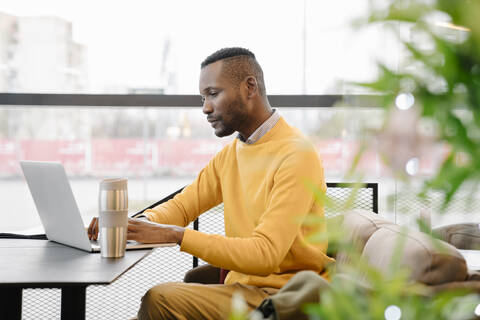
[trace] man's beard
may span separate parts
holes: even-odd
[[[248,115],[245,112],[245,106],[241,99],[241,98],[238,94],[234,101],[228,106],[227,110],[229,110],[225,115],[220,118],[218,122],[222,127],[215,130],[215,135],[219,137],[223,137],[228,136],[232,134],[240,128],[243,123],[248,119]]]

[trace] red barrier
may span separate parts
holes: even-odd
[[[217,152],[221,150],[230,140],[226,139],[194,139],[184,140],[162,139],[158,140],[128,139],[93,139],[89,141],[74,141],[22,140],[18,142],[6,139],[0,139],[0,176],[12,176],[21,175],[18,160],[61,161],[70,175],[85,176],[108,176],[108,175],[137,177],[159,175],[169,175],[192,176],[197,174]],[[342,175],[348,171],[359,147],[355,141],[344,141],[340,139],[329,139],[315,142],[315,146],[322,158],[325,171],[328,175]],[[376,149],[372,147],[366,150],[359,163],[358,169],[373,176],[388,174],[388,169],[381,160]],[[420,160],[419,174],[432,174],[448,151],[442,147]]]
[[[0,176],[7,176],[17,174],[19,169],[18,164],[18,153],[19,151],[14,141],[5,139],[0,139]]]
[[[111,175],[134,176],[140,176],[144,174],[151,174],[153,170],[152,159],[152,143],[147,141],[145,144],[143,139],[96,139],[91,141],[91,174],[96,175]]]
[[[157,141],[156,143],[158,150],[158,170],[165,173],[169,173],[175,175],[196,175],[208,162],[217,152],[221,150],[226,143],[222,140],[196,139],[194,140],[165,140]]]
[[[68,173],[75,175],[83,175],[85,172],[86,141],[73,141],[27,140],[23,140],[19,142],[19,158],[23,160],[42,161],[57,161],[62,162]]]

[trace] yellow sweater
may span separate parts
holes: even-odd
[[[211,264],[231,271],[224,282],[228,284],[237,282],[254,286],[280,288],[297,272],[303,270],[311,270],[321,273],[325,271],[325,265],[334,261],[325,255],[328,242],[311,244],[305,242],[305,234],[312,231],[302,226],[302,222],[309,212],[323,218],[323,207],[316,204],[312,192],[304,185],[307,180],[325,191],[326,186],[321,162],[312,144],[296,129],[289,126],[281,117],[276,125],[254,144],[246,144],[236,139],[219,152],[199,174],[195,181],[171,200],[145,212],[149,219],[159,223],[186,226],[203,212],[223,202],[224,206],[225,236],[207,234],[186,228],[180,249],[198,257]],[[325,225],[320,225],[318,230],[325,232]]]

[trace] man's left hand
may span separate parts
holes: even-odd
[[[184,228],[178,226],[161,224],[156,223],[152,222],[143,221],[136,219],[129,219],[128,223],[128,227],[127,240],[133,240],[144,243],[176,243],[180,245],[182,241],[184,232]]]

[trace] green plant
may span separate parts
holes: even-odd
[[[426,286],[409,282],[409,271],[400,267],[401,254],[405,243],[403,238],[399,238],[387,272],[383,273],[369,265],[361,255],[361,251],[356,247],[356,243],[352,243],[337,219],[327,219],[328,227],[328,234],[321,233],[312,235],[310,242],[324,241],[327,237],[335,252],[342,252],[349,257],[349,264],[342,267],[342,273],[337,274],[335,269],[331,269],[332,279],[330,289],[321,291],[321,298],[319,303],[308,304],[303,307],[304,312],[308,314],[310,319],[321,320],[345,320],[349,319],[370,320],[426,319],[427,320],[474,319],[478,313],[480,297],[467,291],[461,290],[432,294]],[[310,217],[306,222],[312,225],[318,224],[320,219]],[[322,198],[321,192],[317,192],[317,200]]]
[[[422,195],[431,190],[440,191],[444,196],[443,208],[446,207],[462,184],[468,181],[472,182],[471,195],[478,191],[480,179],[480,1],[450,0],[423,1],[419,0],[392,1],[386,9],[378,10],[374,9],[368,19],[368,25],[381,23],[386,27],[391,27],[392,34],[396,35],[403,46],[406,57],[398,71],[379,62],[380,74],[375,82],[361,84],[382,94],[382,104],[389,113],[413,106],[420,120],[429,121],[435,129],[435,139],[445,144],[449,151],[440,168],[434,177],[425,182]],[[402,37],[400,30],[408,30],[409,38]],[[419,128],[410,128],[414,131]]]
[[[410,112],[409,119],[414,126],[406,129],[415,133],[408,147],[422,149],[424,143],[432,142],[417,135],[417,125],[422,121],[429,121],[434,129],[433,140],[443,143],[448,147],[448,153],[434,177],[424,183],[423,195],[432,190],[440,191],[444,196],[443,207],[447,206],[461,186],[468,181],[473,183],[471,195],[477,194],[480,181],[480,0],[398,0],[389,2],[388,6],[380,10],[373,8],[366,24],[381,24],[391,29],[402,43],[406,57],[397,71],[384,64],[379,64],[380,73],[376,81],[360,84],[380,94],[381,101],[391,121],[400,111]],[[408,271],[397,267],[404,242],[399,241],[388,274],[381,273],[367,264],[362,258],[354,243],[347,243],[343,229],[329,222],[328,234],[320,233],[311,236],[311,242],[328,240],[332,249],[349,253],[351,267],[343,271],[347,276],[339,276],[331,269],[332,278],[331,289],[321,292],[321,302],[304,306],[304,311],[313,319],[331,320],[372,319],[440,319],[471,319],[480,316],[480,296],[466,291],[444,292],[436,294],[429,293],[427,288],[419,284],[413,285],[408,280]],[[323,193],[309,186],[314,191],[317,201],[326,206],[335,205]],[[305,222],[313,226],[324,220],[310,216]],[[407,28],[412,38],[404,39],[398,30]],[[399,151],[394,144],[390,161],[394,161]],[[406,162],[401,162],[397,168],[405,169]],[[355,159],[358,164],[361,153]],[[422,41],[415,41],[418,36]]]
[[[422,195],[434,189],[444,194],[443,208],[447,206],[463,183],[472,181],[471,196],[477,192],[480,179],[480,1],[439,0],[435,1],[400,0],[389,2],[388,6],[380,10],[374,8],[367,20],[367,25],[380,24],[390,29],[403,46],[406,57],[397,71],[379,62],[380,74],[374,82],[360,84],[381,94],[381,102],[387,113],[387,121],[382,134],[394,142],[406,138],[407,157],[398,162],[399,146],[393,142],[385,158],[392,166],[405,172],[405,166],[409,157],[413,157],[434,140],[445,144],[448,148],[448,153],[434,177],[425,182]],[[364,262],[354,244],[345,242],[345,235],[339,227],[330,223],[327,234],[315,234],[311,241],[324,241],[327,236],[331,247],[349,254],[351,267],[343,271],[347,276],[338,277],[332,269],[331,290],[322,291],[320,303],[306,305],[304,310],[313,319],[471,319],[480,314],[479,296],[465,291],[447,292],[436,294],[425,294],[426,287],[409,283],[407,270],[399,269],[394,261],[390,266],[388,274],[382,274]],[[425,138],[416,132],[421,121],[428,121],[435,128],[431,139]],[[395,120],[399,115],[403,117],[398,126],[407,126],[406,121],[414,126],[392,133]],[[317,191],[316,199],[328,207],[330,201]],[[403,244],[400,240],[395,251],[393,261],[399,258]],[[411,38],[404,39],[400,31],[406,29]],[[314,224],[319,222],[312,218],[306,222]]]
[[[320,224],[327,223],[327,233],[323,232],[314,233],[307,239],[313,243],[323,243],[328,240],[330,253],[342,252],[344,256],[348,256],[349,263],[342,266],[341,273],[337,273],[336,267],[332,265],[329,273],[332,277],[330,289],[321,291],[321,298],[319,302],[306,305],[303,309],[311,319],[319,320],[374,319],[396,320],[401,319],[415,319],[450,320],[473,319],[480,314],[480,296],[465,290],[450,291],[433,294],[428,287],[418,283],[412,283],[409,279],[409,271],[401,266],[402,253],[405,245],[405,237],[398,237],[392,258],[386,272],[381,272],[369,264],[362,256],[362,251],[346,232],[341,223],[342,217],[325,218],[311,215],[303,222],[307,225],[314,227]],[[350,198],[341,203],[336,203],[321,190],[306,182],[307,188],[313,193],[317,202],[328,208],[340,208],[340,212],[351,208],[351,203],[358,189],[354,189]],[[432,237],[431,242],[440,246],[436,239]]]

